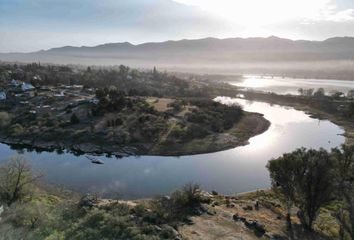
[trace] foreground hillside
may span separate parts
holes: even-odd
[[[10,239],[20,239],[25,235],[27,240],[38,239],[122,239],[141,240],[145,239],[202,240],[230,240],[289,239],[286,224],[286,211],[282,203],[272,191],[266,191],[262,190],[250,193],[231,196],[225,196],[203,192],[200,196],[194,186],[190,185],[175,192],[169,197],[162,197],[154,199],[129,201],[102,199],[88,195],[79,200],[71,195],[69,200],[63,193],[48,194],[40,190],[36,190],[36,195],[30,202],[23,204],[15,204],[5,210],[0,221],[1,240]],[[316,232],[312,233],[303,232],[299,225],[295,233],[295,239],[310,240],[333,239],[338,233],[338,226],[334,218],[330,214],[330,210],[323,210],[316,225]],[[299,221],[295,216],[293,222],[298,225]]]

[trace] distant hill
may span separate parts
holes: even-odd
[[[0,60],[9,61],[39,61],[57,63],[73,63],[103,65],[110,64],[125,64],[144,67],[158,66],[171,69],[210,69],[219,72],[223,69],[236,69],[247,72],[272,71],[278,74],[281,68],[288,73],[308,70],[320,72],[320,68],[327,72],[333,67],[333,73],[341,74],[348,71],[348,63],[352,69],[354,58],[354,37],[337,37],[328,39],[324,41],[290,40],[272,36],[267,38],[231,38],[225,39],[209,38],[193,40],[185,40],[148,43],[136,45],[127,42],[121,43],[111,43],[90,47],[76,47],[68,46],[29,53],[14,53],[0,54]],[[309,68],[308,63],[316,64]]]

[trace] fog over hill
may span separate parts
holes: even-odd
[[[291,40],[272,36],[267,38],[233,38],[223,39],[209,38],[193,40],[185,40],[147,43],[136,45],[127,42],[121,43],[111,43],[90,47],[78,47],[68,46],[29,53],[0,53],[0,61],[36,61],[67,64],[71,63],[75,64],[106,65],[126,64],[135,67],[148,67],[157,66],[164,69],[182,71],[217,73],[253,73],[304,76],[309,77],[354,79],[354,37],[341,37],[331,38],[323,41]]]

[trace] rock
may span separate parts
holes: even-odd
[[[169,236],[173,236],[175,240],[176,239],[177,239],[181,237],[178,231],[172,227],[168,225],[163,225],[162,227],[162,231],[166,233],[165,234]]]
[[[239,220],[239,215],[238,214],[234,214],[233,217],[234,222],[235,221],[239,221],[240,219]]]
[[[229,204],[227,204],[226,207],[230,208],[234,208],[235,206],[235,204],[231,203]]]
[[[213,190],[212,193],[212,195],[217,196],[218,194],[219,193]]]
[[[156,230],[154,231],[161,232],[162,230],[162,228],[156,225],[155,225],[152,227]]]
[[[97,202],[97,197],[95,196],[93,196],[89,194],[86,195],[80,199],[79,204],[80,207],[93,207]]]
[[[253,220],[249,220],[245,219],[244,223],[246,227],[251,228],[253,227],[254,223],[254,221]]]
[[[256,221],[254,221],[253,225],[254,229],[262,235],[264,235],[266,232],[264,225],[259,223]]]
[[[277,235],[273,235],[272,233],[266,233],[263,235],[266,239],[267,238],[270,240],[284,240],[288,239],[288,238]]]
[[[243,207],[243,210],[248,211],[252,211],[253,209],[253,207],[249,205],[245,206],[247,207]]]
[[[212,210],[209,210],[208,209],[207,214],[212,216],[216,214],[216,211]]]
[[[254,229],[256,234],[256,235],[261,236],[265,234],[266,232],[264,225],[256,221],[252,220],[245,220],[244,223],[247,228]]]
[[[245,218],[238,215],[238,213],[237,213],[233,215],[233,220],[235,221],[239,221],[244,222],[247,220]]]

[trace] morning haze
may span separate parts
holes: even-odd
[[[277,240],[354,240],[354,4],[352,0],[128,0],[0,0],[0,239],[57,240],[167,240],[246,240],[272,239]]]

